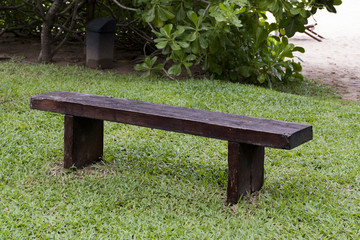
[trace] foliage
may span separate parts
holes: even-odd
[[[135,70],[142,71],[146,71],[144,75],[144,77],[152,79],[154,75],[154,73],[158,72],[163,69],[164,65],[163,64],[159,64],[155,65],[157,60],[157,57],[149,58],[151,57],[147,56],[144,61],[144,63],[135,65]]]
[[[294,52],[298,51],[303,52],[303,48],[294,46],[287,40],[297,32],[304,32],[309,17],[316,13],[318,9],[325,8],[331,12],[336,12],[335,6],[341,4],[341,0],[231,0],[218,0],[214,1],[200,0],[145,0],[123,1],[111,0],[103,1],[95,0],[89,1],[81,0],[63,1],[57,0],[63,4],[56,14],[56,20],[50,33],[57,39],[62,37],[66,38],[70,33],[83,39],[85,19],[85,15],[97,16],[110,15],[116,19],[119,27],[118,35],[122,42],[140,44],[146,54],[150,52],[154,55],[154,46],[164,55],[162,64],[167,67],[167,73],[174,76],[179,76],[184,69],[191,77],[193,65],[200,65],[203,70],[209,72],[213,77],[244,82],[272,84],[302,78],[300,64],[294,60]],[[28,31],[33,32],[39,31],[40,23],[44,26],[45,13],[55,1],[44,1],[40,8],[33,0],[22,1],[14,0],[4,2],[0,10],[5,19],[0,22],[0,28],[9,30],[16,25],[31,26]],[[269,14],[274,17],[275,22],[271,23],[268,18]],[[279,31],[282,36],[273,36],[274,31]],[[96,11],[91,12],[91,6],[96,6]],[[25,23],[19,23],[17,19],[24,19]],[[30,24],[35,19],[36,25]]]
[[[360,103],[328,99],[320,92],[321,98],[282,93],[253,86],[215,80],[196,80],[170,81],[158,78],[142,79],[135,75],[121,75],[96,71],[85,68],[0,62],[0,239],[333,239],[357,239],[360,234],[359,229],[360,195],[359,162],[360,148]],[[314,127],[314,140],[290,151],[266,149],[264,186],[259,193],[248,197],[232,207],[225,206],[227,173],[227,144],[223,141],[115,123],[105,122],[104,162],[75,172],[68,172],[61,168],[63,153],[63,115],[31,110],[28,102],[33,95],[60,89],[116,97],[260,117],[310,124]]]
[[[302,78],[300,64],[293,60],[293,53],[297,51],[304,52],[304,49],[289,43],[287,37],[291,37],[297,32],[304,32],[307,20],[317,9],[325,6],[330,11],[335,12],[334,5],[340,4],[341,0],[311,1],[298,1],[266,0],[258,1],[244,0],[208,1],[172,0],[162,0],[150,1],[140,0],[135,2],[140,9],[144,9],[142,15],[144,20],[160,30],[152,30],[157,37],[154,41],[163,54],[167,56],[167,60],[172,60],[173,64],[169,69],[170,74],[178,76],[185,68],[191,77],[190,65],[201,64],[202,68],[217,77],[236,81],[271,84],[276,82]],[[267,14],[272,14],[277,21],[273,23],[268,22]],[[272,36],[271,33],[278,30],[285,36],[280,37]]]
[[[85,31],[85,25],[94,18],[104,16],[111,16],[117,21],[117,42],[128,49],[142,49],[145,42],[151,41],[151,37],[147,35],[152,31],[145,28],[141,22],[136,20],[135,12],[126,10],[120,8],[112,1],[86,0],[72,0],[68,1],[58,0],[54,1],[24,0],[13,0],[11,1],[1,1],[0,8],[0,36],[7,32],[12,33],[18,36],[29,36],[41,38],[41,42],[48,42],[52,46],[50,59],[66,41],[84,41]],[[41,33],[45,26],[49,26],[50,31]],[[53,5],[57,5],[56,10],[49,11]],[[121,1],[128,4],[132,1]],[[42,44],[42,53],[45,50]]]
[[[0,29],[6,31],[14,33],[17,35],[30,35],[39,36],[41,31],[43,21],[46,19],[46,15],[54,1],[45,1],[21,0],[13,0],[11,1],[2,1],[0,7],[0,14],[2,21],[0,23]],[[60,7],[56,13],[56,21],[52,32],[55,39],[64,34],[72,33],[72,37],[78,38],[76,33],[84,28],[83,25],[84,13],[84,1],[76,0],[70,1],[61,1]]]

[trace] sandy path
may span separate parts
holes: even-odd
[[[296,54],[303,62],[303,74],[308,77],[326,84],[335,86],[343,97],[343,99],[350,100],[360,101],[360,18],[358,12],[360,8],[360,0],[344,0],[342,5],[337,8],[338,12],[337,14],[328,13],[326,10],[319,11],[309,23],[318,23],[314,31],[326,38],[322,42],[318,42],[304,34],[298,34],[290,41],[297,45],[302,46],[307,50],[304,54]]]

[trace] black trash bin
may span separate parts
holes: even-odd
[[[102,18],[97,18],[89,22],[86,26],[86,66],[92,68],[100,68],[104,69],[113,67],[114,45],[116,28],[116,24],[115,20],[109,17],[100,17]]]

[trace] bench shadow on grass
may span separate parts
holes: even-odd
[[[203,203],[218,201],[225,203],[227,182],[227,142],[218,140],[151,129],[127,126],[125,132],[105,134],[104,149],[104,156],[101,162],[73,171],[64,169],[61,162],[52,165],[48,173],[55,178],[65,174],[71,179],[90,182],[98,186],[104,185],[113,187],[113,192],[118,192],[122,199],[120,205],[125,205],[126,199],[136,205],[140,204],[146,198],[153,198],[154,202],[163,201],[169,198],[184,199],[189,202],[199,201]],[[217,152],[212,149],[219,149]],[[108,133],[113,130],[108,129]]]
[[[161,152],[155,151],[162,146],[156,147],[156,142],[151,145],[139,144],[136,148],[110,145],[104,149],[104,160],[95,164],[73,171],[64,169],[61,162],[52,165],[48,173],[53,177],[57,177],[63,174],[70,175],[70,180],[88,181],[90,185],[103,186],[111,186],[113,193],[119,195],[118,203],[119,207],[141,206],[146,198],[151,203],[165,202],[169,199],[185,200],[192,204],[209,204],[218,203],[225,204],[226,198],[227,176],[227,166],[226,159],[215,159],[215,164],[209,162],[208,156],[203,160],[195,154],[191,156],[185,152],[179,152],[171,148],[163,148]],[[265,177],[264,185],[260,191],[242,198],[240,202],[256,208],[260,203],[259,198],[263,202],[279,201],[279,205],[291,202],[305,202],[310,199],[314,201],[329,198],[330,190],[320,181],[308,180],[298,176],[279,175],[277,176]],[[236,211],[232,207],[230,211]]]
[[[120,141],[105,147],[104,152],[104,157],[103,161],[106,163],[112,162],[123,171],[128,171],[147,174],[154,176],[159,175],[164,175],[178,179],[185,179],[189,181],[196,181],[200,184],[206,185],[209,183],[214,184],[220,187],[226,187],[227,175],[227,156],[220,152],[216,153],[212,152],[207,152],[206,146],[213,145],[222,149],[227,144],[218,140],[189,136],[171,141],[171,132],[163,141],[155,136],[145,140],[144,139],[134,144],[123,144],[124,142]],[[192,139],[198,142],[191,146]]]
[[[201,202],[209,202],[211,197],[224,203],[226,199],[227,175],[227,142],[208,138],[137,127],[133,126],[124,127],[119,126],[108,130],[112,134],[105,134],[104,153],[103,161],[74,171],[62,169],[62,162],[54,164],[48,173],[54,177],[63,174],[70,174],[71,179],[89,181],[96,185],[110,184],[115,191],[120,191],[122,196],[133,203],[140,204],[143,199],[152,196],[155,201],[160,198],[165,199],[171,196],[175,198],[187,198],[192,202],[202,198]],[[265,201],[273,198],[295,200],[304,195],[310,195],[309,189],[298,186],[297,180],[304,181],[304,179],[290,179],[286,176],[265,177],[265,185],[260,191]],[[259,197],[259,193],[254,193],[249,196],[244,197],[243,201],[247,204],[257,204]],[[119,200],[123,206],[125,200]]]

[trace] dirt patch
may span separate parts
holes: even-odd
[[[35,39],[19,37],[15,37],[11,35],[8,35],[0,37],[0,60],[8,60],[12,56],[23,57],[25,62],[37,62],[38,57],[40,50],[40,39]],[[86,56],[86,50],[83,44],[78,42],[69,42],[59,50],[53,58],[53,63],[61,65],[78,65],[85,66]],[[114,54],[114,67],[110,70],[122,74],[131,73],[135,73],[134,66],[135,64],[140,62],[142,58],[142,51],[129,51],[116,47]]]

